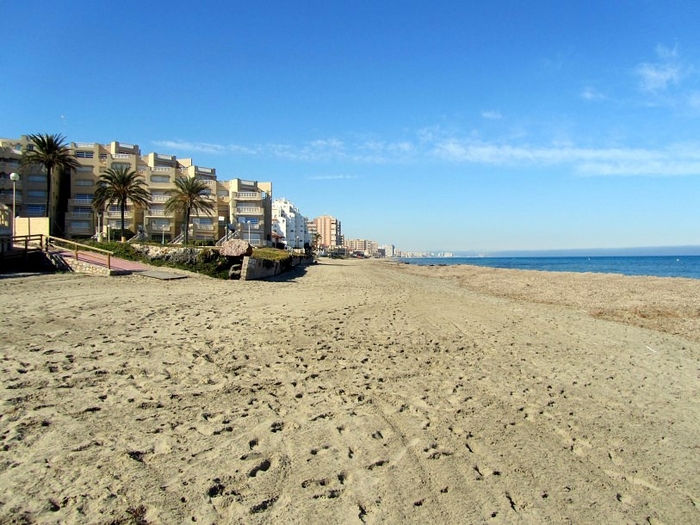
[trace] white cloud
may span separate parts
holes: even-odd
[[[574,172],[584,175],[620,175],[671,176],[700,175],[700,150],[697,145],[686,145],[656,150],[650,150],[638,148],[582,148],[570,146],[539,147],[504,145],[457,140],[453,139],[436,144],[432,153],[442,159],[459,163],[473,163],[500,166],[520,166],[524,165],[548,167],[555,166],[570,166]]]
[[[496,111],[482,111],[481,115],[482,115],[483,118],[497,120],[502,118],[502,114],[500,112]]]
[[[684,75],[684,71],[681,63],[678,58],[678,52],[676,48],[670,49],[664,46],[659,45],[656,50],[659,61],[651,63],[646,62],[638,65],[635,71],[640,80],[640,86],[642,90],[650,92],[658,92],[666,90],[671,86],[679,85]]]
[[[318,175],[316,176],[309,176],[308,179],[311,180],[334,180],[353,179],[357,179],[357,176],[351,175]]]
[[[581,93],[581,98],[588,101],[594,101],[603,100],[607,97],[603,94],[591,87],[585,87]]]

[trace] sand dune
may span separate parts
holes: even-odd
[[[331,260],[308,268],[305,275],[272,282],[223,282],[195,276],[180,281],[156,281],[139,275],[109,278],[69,275],[0,279],[2,301],[0,457],[0,523],[667,523],[700,523],[699,385],[700,281],[528,272],[473,268],[419,268],[382,262]]]

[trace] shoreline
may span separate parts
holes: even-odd
[[[700,519],[700,459],[697,453],[699,343],[697,339],[698,309],[690,300],[699,296],[695,281],[584,274],[550,274],[484,268],[414,267],[378,261],[330,260],[308,267],[303,276],[269,281],[221,281],[199,276],[163,282],[136,275],[106,278],[74,274],[0,279],[0,294],[11,299],[0,307],[5,335],[0,344],[1,419],[0,521],[36,523],[256,523],[562,523],[691,523]]]

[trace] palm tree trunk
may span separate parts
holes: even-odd
[[[49,166],[45,166],[47,173],[47,185],[46,212],[46,216],[49,220],[49,234],[53,236],[57,235],[57,230],[55,208],[56,208],[54,196],[54,191],[55,182],[53,179],[53,167]]]
[[[189,240],[189,225],[191,209],[190,211],[189,207],[186,211],[185,216],[185,230],[184,241],[185,245],[187,245]]]
[[[122,243],[126,242],[125,231],[124,227],[125,219],[125,203],[123,200],[121,203],[120,201],[121,222],[121,241]]]

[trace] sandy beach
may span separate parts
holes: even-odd
[[[218,281],[199,276],[164,282],[137,275],[110,278],[69,274],[0,279],[2,335],[0,342],[0,523],[130,524],[323,523],[545,523],[680,524],[700,523],[700,281],[610,275],[532,272],[471,267],[417,267],[381,261],[328,260],[272,282]]]

